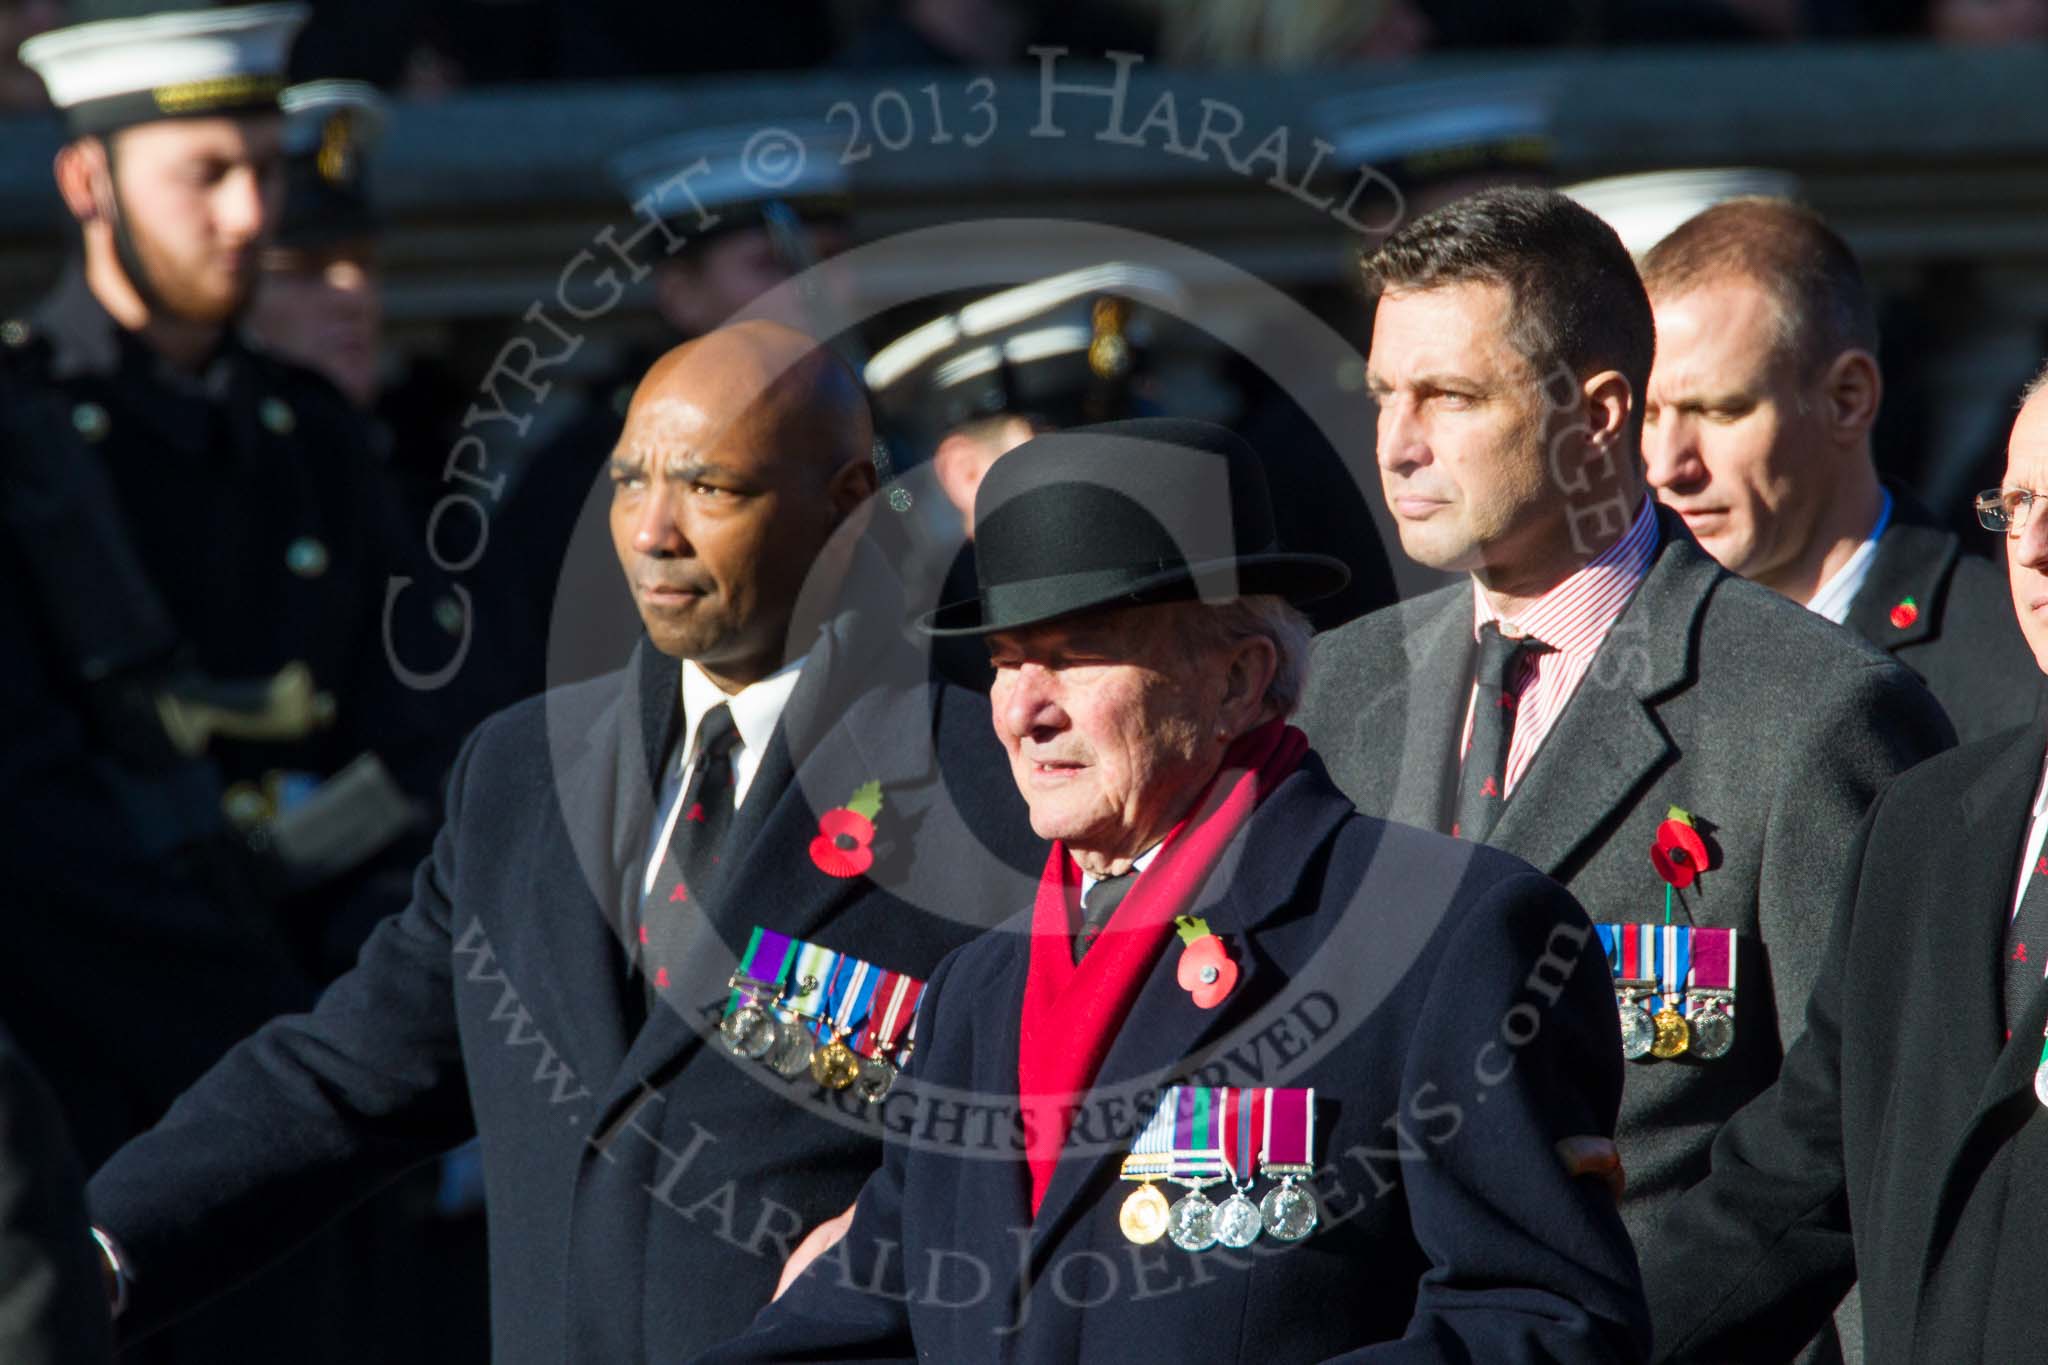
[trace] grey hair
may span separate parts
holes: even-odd
[[[1306,616],[1278,595],[1260,593],[1218,602],[1186,602],[1181,641],[1190,657],[1219,652],[1248,639],[1263,638],[1274,644],[1276,669],[1263,699],[1282,718],[1291,716],[1299,706],[1306,684],[1313,630]]]
[[[2048,363],[2043,366],[2026,385],[2020,394],[2020,406],[2024,407],[2036,397],[2048,392]]]

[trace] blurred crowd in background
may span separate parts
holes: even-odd
[[[1029,65],[1031,45],[1141,53],[1162,68],[1384,64],[1441,54],[1632,46],[1893,40],[1996,46],[2048,41],[2048,0],[1586,0],[1539,6],[1460,0],[900,0],[762,0],[714,6],[567,0],[316,0],[291,56],[281,215],[263,232],[262,279],[242,320],[260,346],[325,378],[249,409],[271,441],[319,440],[372,455],[361,543],[301,536],[264,562],[285,588],[356,581],[355,638],[321,640],[320,687],[351,666],[381,674],[382,692],[338,682],[340,726],[288,765],[226,721],[220,761],[228,827],[257,841],[312,795],[359,797],[369,779],[350,760],[374,753],[401,818],[333,877],[257,887],[246,903],[284,924],[261,998],[178,1000],[186,1036],[156,1064],[109,1063],[58,1014],[0,996],[0,1017],[26,1041],[65,1104],[86,1170],[103,1161],[245,1029],[344,971],[372,922],[402,903],[455,747],[479,719],[551,683],[611,666],[636,627],[593,514],[607,493],[600,476],[636,382],[656,356],[859,242],[847,184],[820,155],[811,177],[773,197],[739,185],[710,200],[724,223],[654,269],[633,327],[591,348],[502,465],[469,472],[491,485],[490,554],[458,585],[424,558],[463,559],[458,528],[436,537],[469,409],[515,317],[462,317],[437,338],[391,344],[379,292],[381,218],[368,174],[392,109],[520,82],[679,81],[760,73]],[[1297,404],[1251,362],[1152,302],[1179,297],[1181,283],[1135,264],[1111,261],[1003,291],[931,299],[833,342],[863,373],[877,403],[889,469],[917,482],[903,533],[957,550],[980,478],[1003,452],[1045,427],[1167,412],[1215,417],[1288,459],[1271,473],[1284,543],[1345,558],[1354,578],[1348,594],[1318,607],[1317,626],[1339,625],[1397,596],[1364,493]],[[389,1331],[356,1303],[423,1324],[406,1338],[423,1362],[485,1358],[480,1202],[474,1158],[459,1154],[354,1218],[300,1259],[289,1288],[268,1280],[133,1357],[169,1361],[239,1359],[225,1342],[264,1338],[300,1314],[318,1328],[301,1361],[396,1360]],[[147,694],[274,722],[292,690],[253,592],[212,595],[216,565],[191,571],[192,618],[211,625],[146,664]],[[1416,213],[1483,184],[1556,178],[1526,148],[1541,131],[1495,110],[1443,137],[1411,131],[1370,160],[1389,168]],[[1909,478],[1925,472],[1915,297],[1884,298],[1886,399],[1876,436],[1878,466]],[[153,9],[121,0],[0,0],[0,105],[22,120],[50,116],[45,83],[14,56],[21,42],[58,27]],[[108,824],[86,797],[69,823],[59,818],[76,792],[44,789],[10,831],[64,893]],[[610,163],[622,223],[643,191],[704,151],[686,136],[630,150]],[[110,949],[109,1013],[152,1018],[161,944]],[[1332,231],[1330,283],[1301,300],[1345,338],[1362,343],[1366,314]],[[112,451],[138,430],[118,404],[70,395],[56,425]],[[2009,412],[1987,413],[1982,469],[1942,475],[1967,492],[1997,481]],[[384,659],[460,660],[447,686],[395,690]],[[76,745],[99,762],[131,697],[111,691]],[[418,587],[382,637],[377,599],[394,573]],[[1734,178],[1690,206],[1756,190],[1797,195],[1797,184]],[[593,595],[563,559],[578,534],[594,538]],[[149,487],[120,490],[127,513],[180,495]],[[181,682],[158,667],[197,649],[199,678]],[[1975,528],[1967,501],[1938,500],[1944,521]],[[8,990],[56,989],[17,962]],[[50,327],[9,320],[11,349]],[[221,958],[206,966],[246,985],[247,969]],[[79,961],[87,948],[54,943],[47,960]],[[70,743],[60,725],[33,726],[39,742]],[[970,657],[939,660],[963,676],[980,666]],[[956,565],[946,598],[972,593]],[[26,297],[5,299],[6,317],[27,316]],[[962,323],[975,306],[1001,326]],[[196,881],[248,878],[240,865]],[[153,866],[123,895],[144,898]],[[197,843],[161,830],[167,848]]]
[[[2048,37],[2048,4],[2040,0],[1573,0],[1570,4],[1505,6],[1472,0],[1303,0],[1278,5],[1246,0],[1119,0],[1104,4],[1071,0],[771,0],[743,6],[652,8],[619,0],[321,0],[292,58],[295,76],[360,78],[408,98],[432,98],[465,87],[518,82],[686,77],[834,66],[849,69],[1014,62],[1033,41],[1060,42],[1081,50],[1117,48],[1184,65],[1251,64],[1286,67],[1316,62],[1393,60],[1434,52],[1680,42],[1784,42],[1898,38],[1995,45]],[[64,24],[141,13],[140,0],[13,0],[0,7],[0,100],[9,108],[34,109],[47,104],[41,83],[12,60],[19,41]]]

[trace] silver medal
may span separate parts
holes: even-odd
[[[1314,1195],[1288,1179],[1277,1188],[1268,1192],[1261,1203],[1260,1210],[1265,1232],[1276,1239],[1285,1242],[1299,1241],[1314,1230],[1320,1219]]]
[[[1734,1034],[1734,1019],[1722,1008],[1715,1004],[1692,1018],[1692,1036],[1690,1051],[1693,1056],[1705,1060],[1717,1059],[1727,1054],[1732,1046]]]
[[[781,1030],[780,1041],[767,1058],[768,1066],[789,1080],[807,1074],[815,1047],[814,1040],[801,1024],[793,1024]]]
[[[879,1058],[863,1058],[854,1083],[855,1090],[869,1103],[879,1102],[892,1087],[898,1071],[889,1061]]]
[[[1213,1214],[1213,1224],[1216,1241],[1229,1248],[1242,1249],[1251,1246],[1263,1228],[1260,1210],[1240,1191],[1232,1194]]]
[[[1217,1239],[1215,1223],[1216,1206],[1198,1190],[1192,1190],[1171,1205],[1168,1216],[1168,1235],[1175,1245],[1188,1252],[1200,1252],[1214,1245]]]
[[[1623,1057],[1629,1060],[1638,1060],[1650,1055],[1656,1039],[1656,1029],[1648,1012],[1632,1000],[1625,1000],[1619,1003],[1619,1018]]]
[[[726,1017],[720,1025],[721,1036],[727,1047],[738,1056],[757,1060],[766,1056],[776,1045],[780,1030],[774,1017],[759,1005],[749,1003]]]

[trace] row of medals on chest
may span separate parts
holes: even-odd
[[[1281,1181],[1255,1205],[1250,1198],[1253,1179],[1235,1180],[1226,1170],[1215,1174],[1174,1174],[1172,1157],[1142,1158],[1134,1156],[1125,1160],[1122,1175],[1144,1182],[1126,1198],[1119,1212],[1119,1226],[1126,1239],[1141,1246],[1158,1241],[1162,1235],[1186,1252],[1200,1252],[1217,1245],[1239,1250],[1251,1246],[1262,1233],[1286,1244],[1299,1241],[1310,1234],[1320,1221],[1314,1193],[1295,1182],[1314,1174],[1314,1166],[1266,1162],[1263,1173]],[[1170,1204],[1155,1182],[1162,1178],[1186,1187],[1188,1191]],[[1228,1181],[1234,1190],[1219,1206],[1204,1193],[1210,1187]]]
[[[892,1038],[876,1038],[874,1056],[861,1055],[847,1041],[854,1031],[839,1021],[792,1005],[790,988],[733,973],[728,987],[746,997],[746,1002],[722,1021],[719,1034],[729,1050],[737,1056],[761,1061],[786,1079],[795,1080],[807,1071],[816,1083],[831,1090],[853,1089],[871,1104],[880,1101],[893,1085],[900,1065],[907,1062],[915,1041]],[[793,998],[806,998],[818,992],[821,982],[807,975],[796,983]],[[820,1047],[816,1034],[821,1026],[830,1038]]]
[[[1668,1061],[1687,1054],[1701,1060],[1717,1060],[1731,1050],[1734,1034],[1734,1019],[1727,1007],[1734,1001],[1733,989],[1690,987],[1683,994],[1694,1005],[1690,1016],[1674,1007],[1671,994],[1658,980],[1646,979],[1618,979],[1615,983],[1624,1057],[1630,1061],[1650,1057]],[[1647,1000],[1662,996],[1664,1006],[1654,1014],[1647,1008]]]

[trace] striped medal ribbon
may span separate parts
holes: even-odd
[[[1140,1181],[1139,1188],[1126,1198],[1119,1211],[1119,1226],[1124,1236],[1134,1244],[1145,1245],[1158,1241],[1166,1232],[1170,1213],[1168,1202],[1156,1182],[1170,1173],[1176,1107],[1164,1098],[1139,1134],[1129,1155],[1122,1161],[1122,1179]]]
[[[782,1025],[775,1008],[796,955],[794,942],[787,936],[756,926],[751,932],[748,946],[730,983],[732,988],[720,1028],[721,1040],[736,1055],[756,1060],[766,1058],[780,1044]]]
[[[818,1040],[822,1043],[810,1060],[811,1078],[829,1090],[849,1089],[859,1077],[861,1058],[847,1042],[853,1031],[864,1023],[871,1006],[877,973],[870,963],[843,955],[839,956],[821,1015],[816,1024]]]

